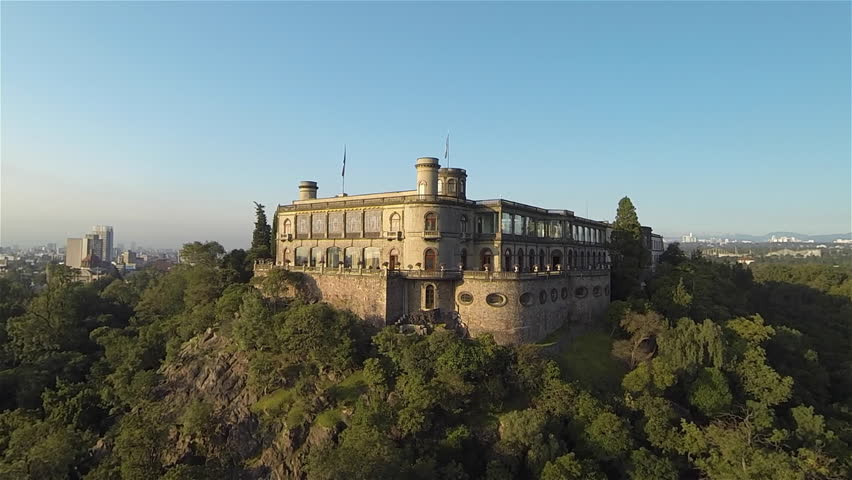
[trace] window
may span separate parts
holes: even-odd
[[[435,309],[435,286],[430,284],[425,286],[424,293],[424,308],[428,310],[429,309]]]
[[[340,263],[340,251],[339,247],[328,247],[326,255],[327,266],[333,268],[337,268]]]
[[[358,254],[360,250],[358,247],[347,247],[344,251],[344,258],[343,260],[345,268],[350,268],[357,267],[359,260],[359,256]]]
[[[530,271],[534,271],[535,270],[534,266],[536,265],[535,250],[530,248],[529,253],[529,267]]]
[[[311,250],[310,267],[316,267],[321,265],[324,259],[324,249],[317,247],[313,247]]]
[[[309,264],[309,255],[310,253],[308,247],[298,247],[295,251],[295,257],[294,261],[296,266],[303,266]]]
[[[460,266],[461,270],[467,270],[467,253],[466,249],[461,249],[460,254]]]
[[[388,269],[394,271],[392,270],[397,270],[400,268],[399,263],[399,251],[395,248],[390,251],[388,259]]]
[[[458,296],[458,302],[463,305],[469,305],[473,303],[474,299],[473,295],[471,293],[467,292],[461,292]]]
[[[513,271],[512,262],[512,253],[510,249],[506,249],[504,253],[504,265],[503,270],[509,272],[509,271]]]
[[[496,307],[500,307],[504,306],[507,302],[507,296],[497,293],[491,293],[486,296],[486,303],[491,306]]]
[[[540,238],[545,238],[547,235],[547,223],[544,221],[540,221],[536,223],[537,231],[537,236]]]
[[[481,269],[484,270],[487,268],[490,269],[492,268],[493,259],[493,255],[490,249],[485,248],[480,251],[480,261]]]
[[[602,290],[600,286],[597,286],[593,287],[593,295],[596,297],[601,296],[601,290]]]
[[[425,251],[424,256],[424,269],[428,271],[436,270],[437,266],[437,254],[435,250],[430,248]]]
[[[574,261],[574,255],[573,250],[569,250],[568,253],[568,266],[571,267],[575,266]]]
[[[397,213],[393,213],[390,218],[390,231],[393,232],[397,232],[401,231],[400,219],[400,215]]]
[[[462,215],[460,218],[459,222],[460,226],[460,232],[465,235],[468,231],[468,220],[466,216]]]
[[[552,250],[551,253],[551,265],[554,270],[556,269],[557,265],[561,266],[562,262],[562,253],[561,251],[557,249],[558,250]]]
[[[585,287],[579,287],[575,289],[574,295],[578,298],[583,298],[587,296],[588,294],[588,289]]]
[[[437,231],[437,215],[431,212],[426,214],[424,224],[424,231],[433,232]]]
[[[548,296],[546,291],[545,290],[541,290],[539,296],[539,300],[540,304],[545,304]]]
[[[534,302],[532,293],[528,292],[524,292],[520,297],[519,300],[521,304],[525,306],[529,306],[533,305]]]
[[[513,222],[513,234],[518,235],[523,235],[524,231],[524,223],[525,217],[519,215],[515,215]]]
[[[519,271],[523,272],[524,270],[524,253],[523,249],[518,249],[517,255]]]
[[[368,247],[364,249],[364,267],[367,268],[377,269],[380,268],[381,249],[377,247]]]
[[[527,221],[526,230],[526,234],[531,237],[535,237],[536,235],[536,224],[537,222],[533,219],[528,217]]]
[[[444,193],[444,183],[442,179],[439,179],[437,185],[438,190],[438,194],[441,195]]]
[[[553,238],[562,238],[562,231],[561,222],[557,220],[552,220],[550,224],[550,236]]]
[[[481,233],[490,234],[495,233],[494,226],[494,214],[486,214],[484,215],[479,215],[476,217],[477,225],[477,233]]]
[[[452,195],[456,194],[456,188],[457,184],[455,179],[450,179],[448,180],[447,181],[447,186],[448,194]]]
[[[282,233],[286,236],[292,234],[292,224],[290,220],[289,219],[285,219],[283,223],[282,229]]]
[[[512,234],[512,215],[504,212],[502,215],[502,230],[501,230],[503,234]]]
[[[542,272],[545,268],[545,254],[543,249],[541,249],[539,255],[539,268]]]
[[[420,182],[418,185],[418,193],[419,195],[423,195],[426,194],[426,182]]]
[[[464,180],[460,180],[459,183],[459,189],[460,193],[464,194],[465,192],[465,182]]]

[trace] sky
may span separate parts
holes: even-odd
[[[267,205],[269,211],[296,198],[299,180],[317,180],[321,197],[340,193],[342,150],[347,149],[346,191],[350,194],[415,189],[415,158],[427,156],[443,157],[446,134],[450,134],[450,165],[467,169],[469,199],[502,198],[604,220],[613,220],[618,200],[627,194],[636,206],[641,222],[667,235],[694,232],[764,233],[787,230],[811,235],[852,231],[852,59],[850,2],[342,3],[32,3],[3,2],[0,14],[0,246],[60,243],[101,223],[115,226],[115,242],[169,248],[194,240],[217,240],[229,249],[249,246],[254,219],[253,200]]]

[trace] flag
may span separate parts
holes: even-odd
[[[344,145],[344,149],[343,164],[341,176],[345,176],[346,160],[346,148]]]
[[[445,153],[444,157],[446,161],[447,160],[449,155],[449,131],[448,134],[446,138]]]

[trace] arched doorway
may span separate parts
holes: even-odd
[[[557,249],[551,251],[551,268],[554,270],[561,269],[562,261],[562,252]],[[559,268],[556,267],[559,266]]]
[[[392,271],[399,269],[399,254],[398,249],[394,248],[390,251],[389,256],[388,269]]]
[[[522,272],[524,271],[524,255],[525,253],[523,249],[518,249],[517,253],[518,265],[519,271]]]
[[[545,268],[545,253],[543,249],[541,249],[539,253],[539,270],[544,272]]]
[[[480,267],[482,270],[491,269],[493,265],[493,256],[492,251],[488,248],[483,248],[480,253]]]
[[[435,309],[435,286],[430,284],[425,286],[424,293],[424,309]]]
[[[425,251],[424,256],[424,269],[428,271],[436,270],[437,266],[437,252],[433,249],[430,248]]]
[[[461,249],[460,254],[460,266],[461,270],[466,270],[468,269],[467,262],[467,253],[466,249]]]
[[[513,271],[512,264],[512,254],[511,250],[507,248],[504,253],[504,262],[503,271],[510,272],[508,271]]]

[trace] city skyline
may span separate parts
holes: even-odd
[[[119,234],[116,243],[134,241],[154,247],[174,247],[193,240],[216,240],[228,248],[247,248],[254,220],[252,200],[266,205],[269,217],[278,203],[296,197],[298,180],[318,180],[320,197],[339,194],[344,143],[347,148],[347,192],[352,194],[412,188],[406,174],[418,156],[442,156],[448,129],[451,143],[450,165],[478,172],[468,183],[471,198],[506,198],[550,208],[566,208],[593,219],[612,220],[619,197],[631,196],[642,222],[661,232],[735,232],[759,235],[780,230],[819,235],[850,231],[850,7],[848,3],[632,4],[570,4],[525,5],[485,4],[4,4],[2,19],[2,183],[0,245],[59,242],[94,224],[112,225]]]

